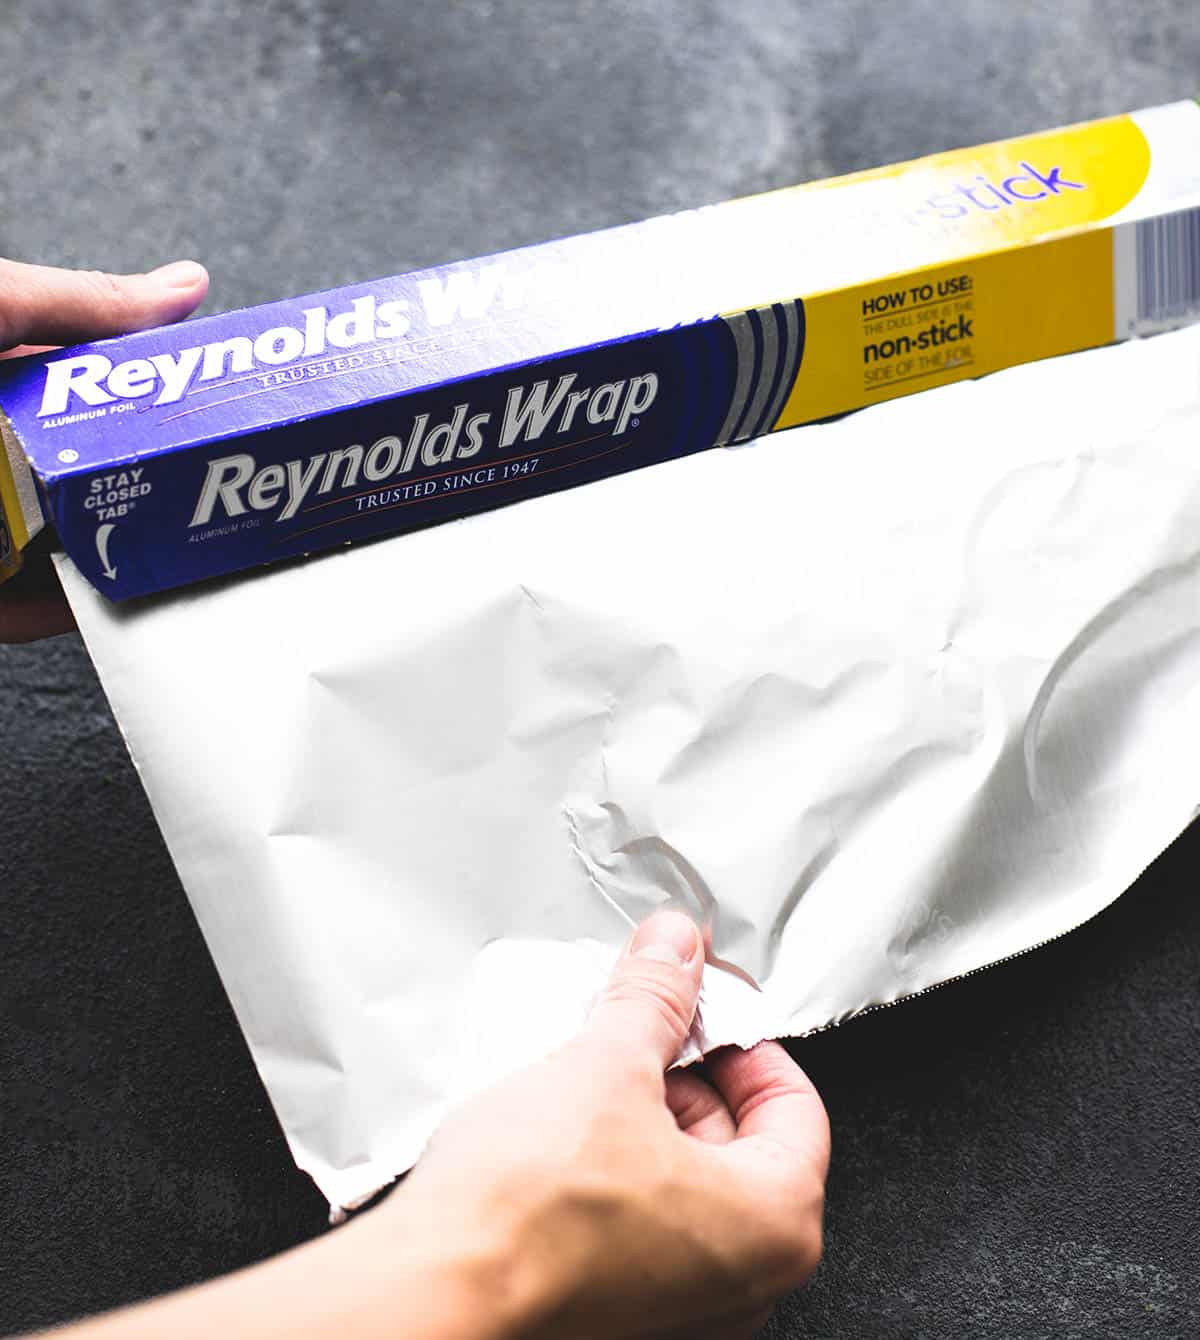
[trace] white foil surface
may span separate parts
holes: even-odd
[[[384,542],[121,608],[96,595],[64,559],[60,575],[294,1155],[336,1207],[355,1204],[411,1165],[448,1104],[570,1035],[634,921],[671,899],[711,925],[713,947],[695,1048],[809,1032],[1025,950],[1074,927],[1116,898],[1191,819],[1200,784],[1200,326],[897,400],[826,425],[802,428]]]

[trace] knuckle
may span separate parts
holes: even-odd
[[[682,1129],[686,1129],[710,1116],[717,1108],[719,1100],[699,1082],[692,1084],[686,1083],[691,1077],[684,1074],[672,1081],[672,1077],[668,1077],[668,1085],[673,1101],[675,1119]]]
[[[129,324],[137,315],[134,297],[125,281],[119,276],[100,270],[80,271],[80,282],[89,306],[98,313],[103,312],[103,319],[122,325]]]
[[[673,1031],[683,1036],[691,1029],[693,1011],[674,980],[670,969],[663,965],[660,973],[640,970],[636,973],[625,973],[613,981],[608,988],[608,999],[613,1003],[630,1005],[653,1012]]]
[[[123,287],[118,277],[108,272],[97,270],[82,271],[84,280],[93,290],[97,295],[110,299],[121,299],[125,296]]]

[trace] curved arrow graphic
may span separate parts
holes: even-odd
[[[116,527],[111,523],[105,523],[99,527],[96,536],[96,543],[97,551],[103,567],[103,575],[110,580],[116,580],[117,570],[115,565],[110,564],[108,548],[110,538]]]

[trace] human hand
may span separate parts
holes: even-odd
[[[694,1015],[704,957],[700,935],[687,917],[667,910],[638,929],[581,1036],[550,1058],[467,1103],[440,1128],[416,1169],[384,1206],[361,1220],[361,1229],[391,1234],[395,1252],[473,1263],[479,1286],[474,1313],[496,1317],[495,1337],[622,1340],[632,1336],[724,1340],[751,1336],[764,1323],[776,1298],[805,1281],[819,1263],[829,1132],[824,1106],[808,1079],[778,1044],[766,1042],[747,1052],[731,1047],[709,1057],[703,1070],[666,1071],[686,1037]],[[479,1334],[448,1327],[438,1335]],[[439,1278],[436,1258],[428,1277]]]
[[[385,1202],[328,1235],[232,1276],[56,1332],[56,1340],[203,1340],[226,1333],[261,1340],[554,1340],[747,1340],[764,1324],[777,1297],[807,1280],[820,1259],[829,1131],[823,1103],[803,1073],[776,1043],[715,1053],[697,1070],[665,1072],[690,1031],[705,957],[700,935],[687,916],[664,910],[639,927],[580,1035],[556,1054],[464,1104],[437,1132],[415,1170]]]
[[[63,345],[126,333],[176,321],[188,315],[205,298],[209,279],[203,267],[192,261],[177,262],[141,275],[118,275],[60,269],[0,260],[0,351],[0,358],[11,358]],[[36,542],[26,550],[23,572],[0,586],[0,643],[30,641],[72,630],[74,621],[50,563],[48,544]]]

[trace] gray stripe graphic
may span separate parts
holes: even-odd
[[[756,428],[769,393],[778,361],[779,352],[776,315],[771,307],[758,310],[763,342],[763,358],[750,408],[738,437],[739,442],[756,435]]]
[[[798,320],[796,306],[792,301],[783,305],[785,328],[785,353],[783,361],[783,372],[777,392],[763,420],[756,427],[756,433],[761,434],[771,431],[780,416],[795,379],[797,368]]]
[[[750,392],[750,387],[754,358],[754,344],[752,327],[748,316],[743,313],[723,319],[733,335],[737,358],[737,370],[734,390],[724,423],[716,440],[716,445],[726,445],[740,418]]]

